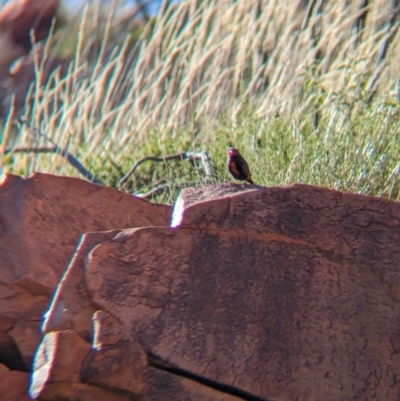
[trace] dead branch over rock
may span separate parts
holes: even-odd
[[[206,179],[211,180],[213,176],[213,171],[210,159],[206,151],[198,152],[188,152],[184,151],[179,153],[170,155],[166,155],[162,157],[156,156],[147,156],[137,161],[133,165],[129,170],[121,179],[118,184],[118,188],[121,189],[128,180],[134,173],[140,165],[148,161],[157,162],[165,162],[173,160],[178,160],[187,161],[193,164],[198,159],[201,163]],[[150,193],[140,196],[144,198],[149,197],[153,195],[155,191],[161,191],[169,185],[158,185],[156,189],[149,192]]]

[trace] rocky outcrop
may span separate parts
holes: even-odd
[[[1,401],[30,401],[32,400],[29,395],[28,392],[30,376],[29,373],[16,370],[11,370],[6,366],[0,363],[0,381]]]
[[[26,104],[33,104],[38,94],[34,91],[30,91],[30,87],[35,83],[35,60],[40,60],[41,66],[41,73],[40,77],[41,85],[50,88],[61,78],[66,75],[70,61],[66,58],[57,57],[53,55],[44,55],[44,47],[36,44],[35,55],[30,54],[17,61],[11,70],[7,67],[0,67],[0,117],[6,116],[12,105],[13,109],[13,115],[20,118]],[[51,110],[52,104],[52,99],[47,101],[47,111]],[[54,80],[55,75],[59,78]]]
[[[2,50],[0,54],[0,65],[5,65],[10,66],[12,62],[24,55],[27,55],[32,48],[31,31],[34,31],[35,42],[37,42],[46,38],[49,33],[53,19],[56,15],[60,4],[60,0],[15,0],[7,3],[0,11],[0,42]]]
[[[62,17],[59,11],[60,0],[15,0],[7,2],[0,10],[0,117],[5,117],[12,107],[14,117],[19,117],[22,113],[25,103],[31,100],[26,98],[30,87],[35,81],[35,65],[40,59],[40,85],[51,87],[53,83],[49,83],[49,78],[57,69],[62,76],[67,72],[69,60],[49,55],[38,42],[47,38],[54,18],[58,24]],[[35,58],[32,53],[32,31],[34,32],[35,48]],[[18,59],[17,65],[10,67]],[[51,108],[50,103],[47,108]]]
[[[400,297],[400,204],[388,200],[355,195],[304,185],[282,188],[269,188],[231,184],[185,189],[172,210],[169,206],[151,204],[128,194],[73,178],[36,174],[28,179],[7,175],[0,187],[0,393],[6,401],[45,400],[115,401],[152,400],[257,400],[277,401],[288,400],[398,400],[400,396],[400,322],[398,318]],[[31,361],[35,353],[34,365],[31,373]]]
[[[171,226],[147,227],[85,234],[58,288],[43,326],[44,337],[36,356],[30,394],[41,400],[90,400],[94,399],[127,400],[327,400],[398,400],[400,396],[400,322],[398,318],[400,295],[400,204],[388,200],[347,194],[305,185],[282,188],[265,188],[231,184],[184,190],[175,205]]]
[[[32,358],[41,340],[42,335],[40,329],[44,313],[48,308],[52,295],[76,249],[79,245],[81,235],[87,231],[110,230],[116,227],[124,228],[159,225],[168,225],[170,217],[170,206],[151,204],[129,194],[74,178],[60,177],[37,173],[26,179],[10,175],[6,176],[0,186],[0,362],[10,369],[28,372],[31,368]],[[0,370],[0,383],[12,374],[4,369]]]

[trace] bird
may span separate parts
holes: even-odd
[[[10,65],[19,58],[28,54],[32,50],[32,45],[30,33],[33,29],[35,36],[35,41],[39,41],[45,39],[49,33],[53,18],[55,17],[60,5],[60,0],[17,0],[8,2],[0,11],[0,46],[1,50],[0,57],[0,65]]]
[[[231,147],[228,151],[228,155],[227,166],[230,173],[235,179],[239,180],[246,181],[251,184],[254,184],[253,179],[252,181],[250,170],[247,162],[236,148]]]

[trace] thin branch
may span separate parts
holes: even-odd
[[[143,194],[137,193],[134,195],[143,199],[148,199],[152,197],[153,196],[158,195],[162,193],[167,189],[172,187],[179,188],[183,188],[190,187],[190,186],[198,184],[198,182],[184,182],[180,183],[172,183],[174,184],[168,183],[162,184],[157,186],[151,190]]]
[[[158,180],[154,182],[153,182],[150,184],[149,185],[150,188],[152,188],[160,185],[163,184],[167,183],[167,180],[164,178]]]
[[[128,172],[122,177],[118,184],[118,188],[121,189],[122,187],[132,175],[140,165],[148,161],[159,162],[165,162],[171,160],[185,160],[190,162],[194,162],[196,160],[201,160],[207,178],[211,178],[213,174],[211,164],[207,152],[203,151],[198,153],[194,152],[181,152],[176,154],[168,155],[163,157],[153,156],[148,156],[138,160],[139,161],[135,162]]]
[[[134,195],[143,199],[147,199],[151,198],[151,197],[162,193],[166,189],[170,187],[170,184],[166,183],[168,184],[162,184],[158,186],[157,186],[146,193],[142,194],[138,193]]]
[[[181,153],[170,155],[163,157],[152,156],[148,156],[138,160],[130,169],[121,179],[118,184],[118,188],[121,189],[121,188],[135,171],[140,165],[147,161],[162,162],[169,160],[183,159],[185,154],[185,152],[181,152]]]
[[[209,157],[207,152],[206,151],[202,151],[204,152],[201,152],[201,158],[205,172],[206,177],[210,179],[213,177],[213,172],[210,158]]]
[[[24,147],[6,148],[5,150],[5,154],[20,153],[55,153],[57,152],[55,147],[53,146],[51,147]]]
[[[92,182],[97,184],[104,185],[101,180],[97,178],[89,171],[85,168],[79,160],[66,149],[64,149],[59,146],[47,136],[39,131],[39,130],[28,127],[31,131],[36,131],[40,137],[41,136],[51,143],[54,146],[48,147],[23,147],[11,149],[6,149],[5,153],[19,152],[26,153],[30,152],[39,153],[54,153],[58,154],[68,161],[73,167],[77,170],[86,178]],[[19,123],[26,124],[25,120],[19,119],[18,120]]]

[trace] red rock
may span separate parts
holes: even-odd
[[[4,332],[0,332],[0,364],[1,364],[8,369],[23,371],[27,371],[25,364],[20,354],[20,352],[13,338],[8,334]]]
[[[66,306],[60,326],[83,327],[83,314],[76,318],[67,309],[80,307],[73,304],[74,294],[79,293],[77,300],[95,308],[96,326],[90,341],[98,345],[85,360],[80,371],[80,378],[97,389],[103,385],[149,400],[244,399],[328,401],[370,399],[397,401],[400,397],[400,357],[397,351],[400,347],[398,308],[400,281],[400,204],[389,200],[342,193],[305,185],[282,188],[249,189],[240,185],[220,185],[211,187],[184,190],[174,209],[174,228],[151,227],[120,231],[106,238],[104,233],[88,234],[85,249],[78,253],[81,263],[71,264],[58,290],[60,295],[47,316],[46,327],[56,331],[61,308]],[[79,291],[70,291],[79,282]],[[126,374],[128,365],[134,370]],[[116,379],[123,372],[121,383]]]
[[[36,352],[38,344],[39,344],[42,338],[42,335],[40,331],[41,324],[41,320],[36,321],[24,320],[18,320],[11,330],[8,331],[8,334],[18,346],[18,350],[22,357],[25,363],[25,367],[30,367],[32,362],[32,356]]]
[[[43,46],[37,45],[35,49],[35,56],[31,53],[25,57],[19,59],[10,72],[7,66],[7,70],[0,71],[0,84],[3,90],[0,94],[0,99],[1,105],[0,112],[0,116],[6,116],[12,103],[13,107],[13,115],[17,117],[23,113],[26,104],[32,104],[37,93],[29,91],[32,85],[35,81],[35,60],[40,60],[41,66],[41,74],[40,78],[42,87],[52,88],[54,81],[49,82],[51,76],[57,76],[60,78],[64,77],[68,70],[70,60],[51,55],[44,58],[44,51]],[[53,99],[49,99],[47,111],[51,110]],[[27,96],[29,92],[30,97]]]
[[[40,396],[39,401],[54,401],[58,400],[67,401],[120,401],[130,401],[134,400],[131,394],[118,391],[113,391],[113,389],[108,389],[96,387],[81,383],[56,383],[54,384],[49,384]]]
[[[73,330],[83,338],[90,342],[93,338],[93,323],[92,319],[96,310],[95,306],[92,304],[86,288],[84,271],[85,271],[85,260],[88,254],[94,247],[103,242],[110,240],[116,236],[122,230],[112,230],[105,232],[101,232],[87,233],[83,235],[74,256],[69,265],[66,273],[57,289],[52,301],[50,308],[51,312],[51,319],[45,319],[43,326],[44,332],[58,331],[63,330]]]
[[[150,203],[123,192],[75,178],[38,173],[34,175],[26,179],[10,175],[6,176],[0,187],[0,223],[2,239],[0,249],[3,256],[0,265],[4,282],[13,283],[19,282],[22,288],[29,288],[34,295],[47,295],[52,293],[76,248],[80,235],[88,231],[154,225],[168,225],[171,207],[164,205],[158,205]]]
[[[0,270],[1,274],[0,291],[0,329],[14,340],[26,365],[30,366],[32,357],[40,340],[40,327],[44,313],[48,307],[49,301],[77,246],[81,235],[87,231],[155,225],[167,225],[170,220],[170,206],[151,204],[129,194],[78,179],[37,173],[26,179],[11,175],[5,176],[0,186]]]
[[[4,365],[0,365],[0,381],[1,401],[32,401],[28,394],[28,390],[30,377],[28,373],[14,370],[10,370]]]
[[[93,351],[86,359],[81,371],[81,378],[85,383],[102,387],[113,388],[126,391],[136,395],[143,394],[144,390],[144,384],[147,367],[147,355],[138,343],[127,335],[127,330],[115,319],[109,314],[102,310],[98,310],[94,314],[93,318],[94,326]]]
[[[79,382],[80,373],[82,362],[90,351],[90,344],[83,340],[79,335],[72,331],[59,331],[46,334],[37,352],[32,380],[32,384],[29,391],[30,395],[34,400],[42,391],[43,387],[53,382],[70,383],[74,383]]]

